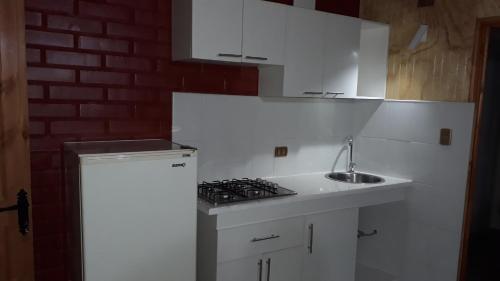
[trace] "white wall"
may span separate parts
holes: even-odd
[[[368,230],[376,227],[381,231],[377,237],[361,239],[358,250],[358,262],[400,277],[398,280],[411,281],[456,281],[461,237],[461,232],[470,148],[473,113],[473,105],[460,103],[437,103],[385,102],[379,107],[375,108],[369,104],[359,104],[359,110],[373,113],[357,138],[358,147],[356,157],[359,166],[364,170],[391,176],[409,178],[416,181],[405,202],[362,209],[360,213],[360,228]],[[439,128],[451,128],[453,132],[452,146],[439,146]]]
[[[344,146],[344,139],[362,128],[351,118],[355,104],[351,102],[322,101],[309,99],[285,99],[216,95],[176,93],[174,97],[173,114],[173,141],[199,147],[199,181],[208,180],[218,180],[245,177],[263,177],[332,170],[335,160],[339,169],[345,169],[346,163],[345,152],[341,153]],[[288,158],[273,158],[274,146],[289,146]]]
[[[380,234],[372,238],[361,238],[358,249],[358,262],[383,272],[377,278],[391,280],[389,276],[396,276],[401,281],[455,281],[456,277],[470,146],[473,111],[473,104],[447,103],[315,100],[309,99],[270,98],[174,93],[173,140],[200,148],[199,167],[199,181],[243,177],[261,177],[331,170],[336,158],[340,155],[336,169],[345,169],[344,138],[349,135],[357,136],[355,146],[355,159],[360,170],[391,176],[415,179],[415,186],[410,190],[407,201],[362,209],[360,213],[360,228],[367,231],[377,227]],[[438,145],[440,128],[451,128],[453,132],[453,142],[451,146]],[[286,158],[274,159],[273,152],[276,145],[288,145],[290,155]]]

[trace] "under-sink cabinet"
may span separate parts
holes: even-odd
[[[197,271],[198,281],[307,281],[316,280],[327,281],[332,280],[353,281],[357,240],[358,208],[353,208],[268,221],[239,225],[217,229],[218,221],[218,215],[208,215],[200,211],[198,213],[198,248]]]
[[[308,215],[305,220],[306,244],[306,251],[304,255],[303,281],[313,280],[324,281],[355,281],[355,269],[357,242],[358,218],[358,208],[353,209],[347,209],[324,213]]]

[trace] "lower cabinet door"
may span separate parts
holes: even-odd
[[[225,262],[218,265],[217,274],[217,281],[258,281],[263,280],[264,270],[264,262],[262,256],[258,256],[256,257],[244,258],[232,261]]]
[[[306,221],[306,238],[304,250],[304,260],[303,281],[355,281],[355,270],[357,239],[358,217],[358,208],[335,211],[307,216]]]
[[[303,261],[302,256],[303,256],[302,247],[296,247],[298,248],[293,248],[275,252],[266,254],[263,256],[264,266],[265,268],[263,272],[262,281],[301,281],[302,265]]]

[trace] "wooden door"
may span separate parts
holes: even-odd
[[[24,0],[0,0],[0,208],[5,208],[17,204],[17,194],[22,188],[30,195],[29,151],[28,136],[26,82],[24,15]],[[0,280],[13,281],[33,281],[33,255],[32,236],[31,231],[21,235],[18,220],[18,210],[8,210],[3,209],[0,215]]]

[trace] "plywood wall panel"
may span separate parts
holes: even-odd
[[[418,8],[416,0],[361,0],[360,14],[361,18],[389,23],[391,27],[389,64],[387,95],[388,99],[413,100],[456,101],[468,101],[472,61],[471,61],[476,20],[483,17],[500,16],[500,0],[436,0],[434,6]],[[413,50],[408,49],[409,44],[421,24],[429,25],[428,40]]]

